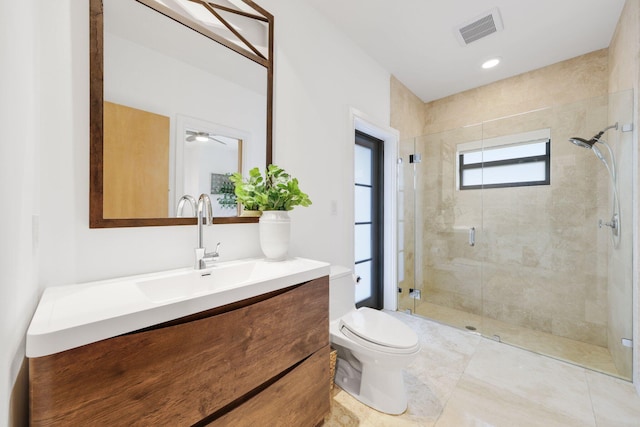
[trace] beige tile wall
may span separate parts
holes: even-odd
[[[482,122],[551,106],[569,104],[578,100],[601,96],[607,93],[608,79],[608,50],[603,49],[565,61],[474,89],[463,92],[438,100],[426,104],[426,120],[421,136]]]
[[[425,117],[425,103],[414,94],[395,77],[391,76],[390,82],[391,100],[392,107],[390,113],[391,117],[390,120],[394,128],[400,132],[400,140],[404,141],[414,137],[424,135]]]

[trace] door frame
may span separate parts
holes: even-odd
[[[384,267],[383,280],[383,309],[397,311],[397,211],[396,207],[397,201],[397,171],[398,147],[400,136],[399,131],[390,127],[382,122],[352,107],[349,115],[350,139],[350,145],[354,144],[355,131],[359,130],[383,141],[385,154],[383,167],[384,173],[383,185],[384,189],[384,234],[383,263]],[[351,266],[355,264],[355,257],[353,249],[353,229],[355,222],[353,199],[352,195],[351,214],[351,240],[352,244],[351,251]],[[353,189],[355,185],[354,170],[350,167],[350,182]],[[353,166],[353,148],[351,154],[351,163]]]

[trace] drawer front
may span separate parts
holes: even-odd
[[[291,371],[257,395],[243,404],[209,424],[212,427],[235,426],[233,427],[276,426],[291,427],[289,426],[312,427],[318,425],[330,411],[330,397],[329,360],[330,346],[325,346]]]
[[[30,359],[31,425],[192,425],[249,392],[328,344],[328,276],[304,284],[274,297],[240,308],[210,317],[172,326],[117,337],[45,357]]]

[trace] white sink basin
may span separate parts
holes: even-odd
[[[136,285],[144,295],[154,302],[158,303],[204,295],[215,291],[239,286],[248,282],[251,277],[255,277],[254,272],[257,266],[257,260],[234,264],[222,265],[205,270],[198,270],[183,272],[165,277],[149,279],[138,281]]]
[[[213,267],[205,270],[182,269],[120,278],[102,281],[52,287],[45,289],[27,332],[26,357],[41,357],[165,322],[309,281],[329,274],[329,264],[302,258],[292,258],[281,262],[270,262],[263,259],[251,259],[219,263]]]

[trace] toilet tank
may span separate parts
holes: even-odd
[[[329,301],[330,321],[336,320],[355,308],[355,281],[351,269],[337,265],[330,266],[330,299]]]

